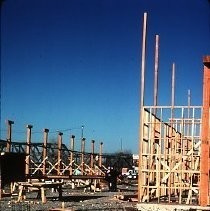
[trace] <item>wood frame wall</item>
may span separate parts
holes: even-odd
[[[158,106],[158,76],[159,54],[159,36],[156,35],[154,69],[154,101],[153,106],[146,107],[144,103],[145,93],[145,81],[146,45],[147,23],[147,13],[144,13],[143,19],[142,38],[141,78],[140,85],[141,89],[140,98],[140,107],[139,147],[139,156],[138,201],[140,202],[149,201],[155,198],[158,202],[163,201],[183,203],[189,204],[196,203],[202,206],[210,205],[210,129],[210,64],[210,56],[203,56],[204,71],[203,74],[203,104],[200,108],[195,106],[191,107],[190,96],[190,90],[188,90],[188,106],[179,107],[175,105],[175,63],[172,64],[171,93],[171,106]],[[197,109],[201,111],[197,114]],[[166,112],[167,108],[170,111]]]
[[[142,110],[141,129],[142,134],[140,142],[139,177],[139,185],[138,190],[140,202],[146,202],[155,201],[159,203],[162,202],[176,202],[180,204],[184,203],[189,204],[198,203],[199,193],[200,169],[200,151],[201,142],[200,138],[201,126],[201,118],[202,108],[198,106],[189,106],[183,107],[173,106],[173,118],[171,118],[171,107],[163,106],[148,107],[144,106]],[[155,108],[156,115],[152,114]]]

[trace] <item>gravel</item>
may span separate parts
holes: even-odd
[[[83,190],[64,188],[62,195],[62,199],[58,200],[58,193],[47,190],[47,203],[42,204],[41,199],[37,199],[37,192],[32,192],[26,193],[26,198],[24,202],[17,202],[17,194],[12,196],[3,197],[0,203],[0,210],[17,211],[43,211],[58,210],[56,211],[63,210],[69,210],[73,211],[86,210],[117,210],[136,210],[136,202],[131,202],[128,197],[118,197],[122,195],[125,196],[129,196],[134,194],[134,191],[114,192],[109,192],[105,189],[100,192],[93,192],[89,191],[85,192]],[[124,188],[128,190],[128,186]],[[124,200],[121,199],[124,198]]]

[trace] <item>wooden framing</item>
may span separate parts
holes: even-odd
[[[30,157],[31,147],[31,130],[33,126],[31,125],[27,125],[27,137],[26,152],[26,167],[25,172],[26,170],[26,175],[30,175],[30,167],[31,161]]]
[[[11,142],[12,132],[12,127],[13,121],[7,121],[7,141],[1,142],[1,152],[8,152],[26,153],[26,164],[25,173],[28,178],[46,178],[56,176],[63,178],[64,175],[70,178],[74,175],[78,174],[85,176],[94,176],[99,175],[103,176],[105,168],[102,164],[103,156],[103,144],[101,141],[99,148],[99,153],[95,152],[95,142],[93,139],[91,142],[91,152],[85,152],[85,138],[82,138],[81,143],[81,152],[75,151],[75,136],[72,136],[70,142],[70,149],[67,148],[62,139],[63,133],[59,132],[57,138],[57,143],[48,143],[49,129],[43,129],[43,143],[32,143],[32,131],[33,125],[27,125],[26,127],[27,129],[26,142],[23,143],[19,142]]]
[[[10,152],[11,150],[12,135],[12,124],[14,124],[14,122],[10,120],[7,120],[8,129],[7,134],[7,141],[6,152]]]
[[[202,139],[201,146],[201,170],[200,191],[200,203],[202,206],[209,205],[210,203],[209,198],[210,192],[209,176],[210,165],[209,167],[210,159],[210,149],[209,151],[210,143],[209,141],[210,137],[210,129],[209,131],[210,123],[210,115],[209,111],[210,107],[210,56],[205,56],[203,59],[204,68],[203,87],[203,109],[202,122],[202,126],[201,141]]]
[[[74,158],[74,152],[73,154],[74,150],[75,140],[75,136],[73,135],[71,136],[70,147],[70,161],[69,166],[70,164],[69,173],[71,176],[73,173],[73,167],[72,166]]]
[[[44,138],[43,153],[43,158],[42,167],[42,171],[43,175],[46,175],[46,163],[47,153],[47,149],[48,137],[49,129],[44,129]]]
[[[162,202],[173,202],[190,204],[193,203],[198,203],[199,193],[200,167],[200,150],[201,142],[200,138],[201,126],[201,116],[202,108],[198,106],[182,107],[174,106],[174,116],[171,120],[171,107],[165,107],[157,106],[155,107],[156,115],[153,115],[154,107],[149,107],[143,106],[141,130],[142,132],[142,138],[140,142],[139,177],[141,181],[138,189],[140,202],[149,202],[153,200],[159,203]],[[190,119],[188,115],[190,109]]]
[[[195,203],[204,206],[210,205],[210,141],[210,120],[210,56],[203,56],[204,71],[203,84],[203,106],[190,106],[190,92],[188,89],[188,106],[175,106],[175,63],[172,64],[171,93],[171,106],[158,106],[158,86],[159,38],[156,34],[154,75],[154,85],[153,106],[145,106],[144,101],[145,95],[144,91],[145,87],[145,69],[146,57],[145,53],[146,45],[147,23],[147,13],[144,13],[142,35],[141,79],[140,84],[141,89],[140,98],[140,107],[139,147],[139,166],[138,189],[138,202],[148,202],[155,199],[158,203],[163,202],[173,202],[191,204]]]

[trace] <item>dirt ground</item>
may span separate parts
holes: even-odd
[[[85,193],[83,188],[77,189],[79,188],[73,189],[67,186],[64,186],[61,200],[58,197],[58,193],[47,189],[47,203],[43,204],[40,198],[37,198],[37,192],[27,192],[25,201],[17,203],[17,193],[12,195],[5,196],[0,202],[0,210],[17,211],[21,210],[22,211],[49,211],[69,210],[73,211],[86,210],[129,210],[129,211],[133,210],[137,210],[136,205],[137,204],[136,199],[136,187],[123,184],[125,185],[118,185],[118,189],[117,192],[109,192],[106,186],[99,192],[94,192],[86,189]]]

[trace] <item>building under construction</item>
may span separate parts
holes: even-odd
[[[172,65],[172,69],[171,106],[157,106],[158,72],[158,56],[159,36],[156,34],[155,60],[154,95],[154,102],[153,106],[148,106],[144,105],[144,83],[146,28],[147,12],[144,15],[142,52],[141,85],[140,125],[139,132],[140,136],[139,147],[139,168],[138,191],[138,202],[170,203],[206,206],[210,205],[209,169],[210,159],[209,144],[210,136],[210,115],[209,111],[210,107],[210,56],[203,56],[203,106],[190,106],[190,91],[188,91],[188,106],[174,106],[174,98],[175,64]]]
[[[43,203],[46,203],[46,189],[55,188],[60,188],[62,193],[62,184],[71,184],[71,188],[89,188],[100,191],[99,184],[105,180],[105,174],[110,166],[114,167],[118,173],[124,167],[131,168],[133,164],[133,159],[132,154],[120,153],[111,154],[103,153],[103,142],[100,142],[98,151],[96,148],[95,141],[91,139],[91,151],[87,153],[87,141],[83,136],[79,139],[80,145],[80,150],[78,151],[75,146],[76,139],[74,135],[71,136],[69,141],[70,148],[63,143],[63,133],[58,131],[57,142],[53,143],[49,142],[49,129],[43,129],[43,142],[32,142],[33,126],[28,124],[26,127],[26,141],[22,142],[12,141],[12,134],[13,132],[12,127],[14,122],[10,120],[7,120],[7,135],[6,140],[0,140],[0,199],[4,197],[4,193],[13,194],[18,191],[17,203],[23,201],[24,195],[31,187],[35,188],[42,192],[41,197]],[[58,182],[62,180],[66,182]]]
[[[159,35],[156,36],[154,84],[154,103],[151,107],[144,104],[144,86],[146,30],[146,23],[147,15],[145,12],[144,17],[142,50],[141,85],[139,143],[139,156],[138,199],[138,203],[148,202],[170,204],[174,203],[179,204],[199,205],[205,207],[210,206],[210,186],[209,182],[210,158],[210,89],[210,56],[203,56],[203,104],[200,106],[192,106],[190,103],[190,92],[188,92],[188,105],[184,106],[174,106],[174,99],[175,71],[175,64],[172,65],[171,106],[161,106],[157,105],[158,81],[158,57]],[[27,125],[27,138],[26,143],[22,144],[11,141],[12,125],[14,122],[8,121],[8,129],[7,140],[1,146],[1,152],[10,153],[12,152],[25,153],[19,157],[24,165],[22,165],[22,173],[21,178],[15,178],[16,181],[24,180],[24,183],[19,183],[19,188],[18,201],[22,201],[22,192],[20,188],[37,187],[37,183],[25,182],[25,180],[40,179],[66,179],[71,180],[72,187],[75,179],[94,180],[96,181],[104,178],[104,173],[108,165],[113,162],[110,156],[105,156],[109,163],[103,166],[105,158],[102,152],[103,143],[101,142],[99,148],[99,152],[95,153],[95,141],[91,140],[91,153],[85,153],[85,139],[81,138],[81,151],[75,151],[75,138],[73,135],[70,140],[70,149],[65,148],[62,142],[62,132],[58,133],[57,144],[48,143],[48,129],[44,129],[43,134],[43,143],[31,143],[32,125]],[[63,183],[45,183],[41,182],[38,187],[42,190],[53,187],[61,186]],[[46,203],[46,196],[43,191],[42,198],[42,202]],[[2,190],[2,181],[0,181],[0,199]],[[14,182],[13,178],[7,182]],[[14,162],[13,157],[10,162]],[[128,160],[127,156],[124,160]]]

